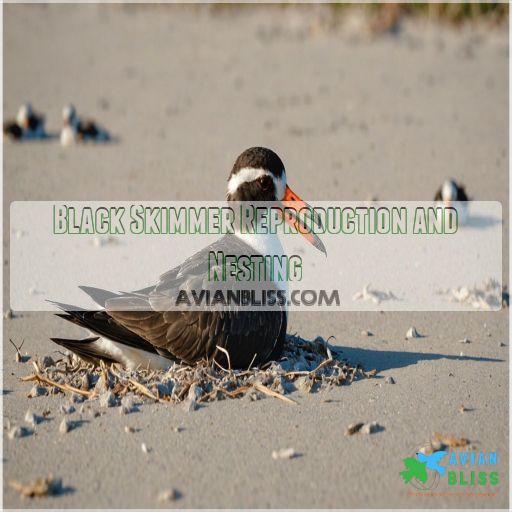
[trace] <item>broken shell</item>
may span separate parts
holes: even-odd
[[[203,391],[201,387],[200,386],[196,384],[192,384],[190,387],[188,394],[188,399],[192,401],[196,401],[200,399],[203,393]]]
[[[363,330],[362,332],[361,330],[361,335],[364,336],[370,337],[374,335],[373,334],[371,331],[367,330]]]
[[[146,444],[144,443],[141,444],[141,449],[143,453],[148,454],[148,449]]]
[[[276,450],[272,451],[272,457],[274,460],[283,459],[289,459],[293,458],[297,455],[294,449],[292,448],[286,448],[288,449],[284,449]]]
[[[363,435],[364,434],[368,435],[376,432],[381,428],[379,424],[378,423],[374,421],[374,422],[364,424],[360,431]]]
[[[346,428],[345,432],[345,436],[350,436],[360,431],[363,426],[364,426],[364,422],[359,422],[351,424]]]
[[[195,400],[190,400],[188,399],[184,401],[183,405],[183,409],[187,412],[192,412],[198,409],[200,407],[199,406]]]
[[[59,427],[59,432],[63,434],[67,433],[71,430],[72,426],[70,422],[69,422],[64,418],[60,424]]]
[[[47,389],[41,386],[35,385],[34,385],[30,391],[28,395],[28,398],[33,398],[41,396],[44,396],[48,394]]]
[[[89,374],[87,373],[86,373],[81,377],[80,389],[84,391],[88,391],[90,388],[91,383],[90,382]]]
[[[161,503],[169,502],[178,499],[178,493],[175,489],[171,488],[163,491],[159,493],[158,497],[158,501]]]
[[[66,415],[71,414],[76,411],[74,405],[70,404],[60,404],[59,408],[59,412]]]
[[[389,376],[385,378],[385,383],[388,384],[395,384],[395,379],[394,381],[393,377]]]
[[[35,427],[38,424],[39,420],[36,415],[29,410],[28,409],[25,415],[25,422],[31,426],[31,427]]]
[[[459,340],[459,343],[468,344],[472,342],[467,338],[464,338],[464,339]]]
[[[101,407],[108,408],[116,406],[117,402],[115,395],[109,390],[109,391],[104,392],[99,398],[99,402]]]
[[[415,327],[410,327],[406,334],[406,339],[419,338],[423,336],[421,335],[420,335]]]
[[[28,429],[20,426],[16,426],[11,429],[8,433],[8,438],[11,440],[18,438],[21,438],[30,435],[32,432]]]
[[[55,363],[53,359],[49,356],[44,356],[40,363],[41,368],[44,369],[46,369],[55,366]]]
[[[125,426],[124,429],[125,432],[128,433],[134,433],[135,431],[132,427],[128,426]]]

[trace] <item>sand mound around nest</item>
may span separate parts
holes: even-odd
[[[231,370],[210,362],[189,366],[177,364],[167,371],[152,371],[141,368],[135,371],[127,370],[116,365],[95,367],[85,363],[68,354],[56,362],[47,356],[34,364],[36,372],[20,379],[26,382],[35,382],[42,392],[36,395],[70,393],[75,401],[98,400],[101,407],[120,406],[130,413],[131,404],[127,405],[128,398],[133,395],[160,402],[184,403],[187,408],[194,410],[198,404],[227,398],[238,398],[246,395],[253,400],[268,395],[293,403],[293,399],[286,395],[298,389],[303,392],[314,392],[351,382],[355,379],[373,377],[376,371],[365,372],[360,366],[352,366],[341,357],[341,350],[332,346],[321,337],[309,341],[296,336],[288,336],[285,345],[283,355],[279,362],[268,363],[262,367],[243,370]]]

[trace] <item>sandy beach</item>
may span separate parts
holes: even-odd
[[[293,176],[294,186],[306,200],[430,200],[444,179],[452,176],[464,183],[473,199],[501,201],[504,216],[503,279],[508,284],[509,183],[508,178],[508,34],[505,29],[468,26],[457,28],[405,20],[397,34],[368,35],[356,16],[338,27],[325,26],[323,10],[275,7],[238,9],[77,5],[5,5],[4,10],[4,117],[12,117],[21,103],[28,100],[46,115],[47,130],[58,133],[63,105],[72,101],[80,112],[92,116],[116,136],[115,143],[62,148],[57,140],[4,143],[4,311],[9,306],[9,204],[16,200],[216,200],[224,197],[227,176],[236,156],[245,148],[259,144],[276,150]],[[216,401],[191,412],[172,404],[146,402],[138,412],[121,416],[115,408],[104,409],[98,418],[72,413],[79,426],[66,434],[59,433],[59,405],[70,401],[63,395],[27,399],[31,384],[18,380],[32,371],[31,361],[56,350],[49,337],[81,336],[84,332],[49,313],[23,313],[4,320],[3,343],[3,502],[5,508],[312,508],[509,508],[508,308],[497,312],[292,313],[287,330],[307,339],[332,337],[350,363],[379,371],[377,376],[318,393],[293,392],[294,406],[272,398]],[[464,488],[464,492],[488,492],[490,496],[412,496],[400,476],[404,457],[413,455],[435,432],[470,439],[473,450],[498,453],[499,485]],[[63,479],[64,492],[57,496],[23,500],[7,483],[11,478],[27,483],[50,472]],[[38,415],[51,411],[30,436],[9,440],[7,425],[21,425],[28,408]],[[384,429],[372,435],[344,436],[348,424],[377,421]],[[290,460],[273,460],[272,451],[291,447],[300,455]],[[17,363],[10,338],[31,356],[30,361]],[[178,490],[178,500],[160,503],[157,496],[169,487]],[[425,337],[404,340],[411,325]]]

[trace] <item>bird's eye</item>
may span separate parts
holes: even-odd
[[[272,181],[271,177],[267,175],[262,175],[258,180],[259,185],[262,190],[268,190],[270,187],[272,183]]]

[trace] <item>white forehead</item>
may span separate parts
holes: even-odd
[[[457,192],[455,186],[453,182],[449,180],[448,180],[443,183],[442,192],[442,197],[445,199],[455,198],[457,194],[455,193]]]
[[[246,167],[241,169],[234,175],[229,180],[227,189],[229,194],[233,194],[242,184],[254,181],[255,180],[264,175],[268,175],[273,179],[276,191],[276,196],[279,201],[284,197],[286,185],[286,174],[284,170],[281,177],[277,178],[267,170],[260,168]]]

